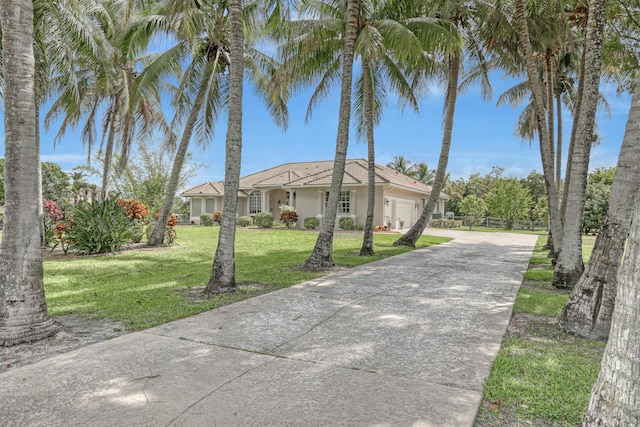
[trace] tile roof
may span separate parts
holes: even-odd
[[[244,197],[254,188],[274,187],[285,187],[294,188],[308,186],[326,186],[331,184],[334,161],[325,161],[290,163],[277,166],[245,176],[240,179],[240,188]],[[391,185],[430,195],[431,187],[416,180],[387,167],[376,164],[376,184]],[[363,159],[354,159],[346,161],[343,185],[366,185],[368,181],[367,161]],[[195,187],[182,193],[183,196],[190,196],[205,195],[218,196],[223,195],[223,181],[214,183],[208,182]],[[442,198],[449,199],[448,195],[442,193]]]

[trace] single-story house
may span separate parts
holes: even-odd
[[[239,186],[237,214],[241,216],[251,216],[261,212],[271,212],[278,221],[280,212],[279,205],[294,206],[299,217],[297,228],[304,228],[303,219],[311,216],[320,218],[324,215],[333,172],[333,160],[312,162],[287,163],[245,176],[240,179]],[[385,166],[376,165],[376,180],[374,225],[384,225],[390,223],[392,229],[411,227],[416,222],[431,192],[431,187]],[[363,159],[347,160],[339,202],[336,224],[341,216],[351,216],[356,224],[365,224],[367,207],[367,184],[368,180],[367,161]],[[205,182],[186,191],[180,195],[190,199],[190,221],[199,224],[201,214],[223,211],[224,181],[218,182]],[[441,193],[434,212],[434,216],[443,216],[445,201],[449,199],[448,195]]]

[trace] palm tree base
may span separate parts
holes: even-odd
[[[0,347],[5,346],[7,347],[24,343],[34,342],[54,335],[63,328],[60,324],[49,318],[35,324],[17,324],[2,326],[0,326]]]

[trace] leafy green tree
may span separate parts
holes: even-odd
[[[48,200],[53,200],[61,202],[66,201],[71,195],[71,189],[69,180],[69,176],[58,164],[51,162],[42,162],[42,189],[43,199]]]
[[[611,185],[607,185],[602,182],[594,182],[592,183],[588,183],[586,191],[586,197],[584,213],[583,227],[585,234],[600,228],[608,209],[609,203],[609,198],[611,190]]]
[[[459,210],[465,217],[465,221],[471,231],[474,227],[482,223],[488,209],[488,207],[484,200],[472,195],[471,195],[464,198],[459,204]]]
[[[513,178],[503,178],[495,181],[491,189],[486,197],[487,204],[490,215],[505,219],[505,226],[508,230],[512,228],[516,220],[527,218],[532,204],[532,199],[528,190],[523,187],[517,179]]]

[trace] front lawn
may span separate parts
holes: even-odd
[[[207,300],[203,298],[185,298],[179,290],[203,286],[209,281],[218,235],[219,227],[179,226],[176,246],[150,250],[145,249],[126,251],[122,253],[83,257],[73,256],[46,258],[44,262],[46,296],[49,312],[53,316],[77,314],[122,321],[130,330],[140,330],[198,313],[269,291],[289,286],[324,275],[324,274],[303,272],[299,268],[309,256],[317,238],[317,232],[282,229],[272,230],[238,229],[236,240],[236,280],[242,287],[232,295],[225,295]],[[372,257],[357,257],[362,241],[362,233],[337,233],[334,239],[334,260],[341,267],[352,267],[409,251],[408,248],[391,246],[399,234],[374,234],[374,248],[376,255]],[[425,247],[451,240],[446,238],[423,236],[418,240],[417,247]]]

